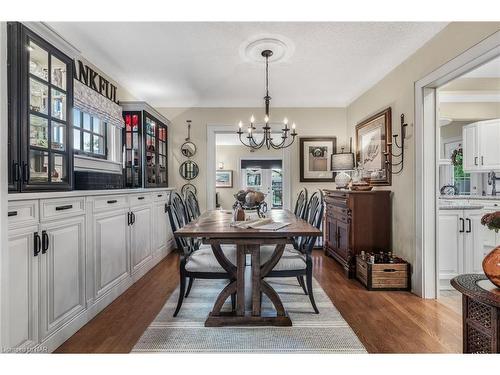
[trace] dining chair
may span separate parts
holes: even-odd
[[[299,193],[295,204],[294,213],[297,217],[304,218],[305,214],[305,212],[308,200],[308,192],[306,188],[303,188]]]
[[[198,200],[194,192],[190,190],[187,190],[185,194],[185,199],[186,209],[188,216],[190,220],[196,220],[201,214],[201,213]]]
[[[317,238],[312,236],[302,236],[297,239],[293,245],[286,246],[282,256],[273,269],[266,277],[295,277],[306,295],[308,295],[312,306],[316,314],[320,313],[314,300],[312,280],[313,265],[312,258],[312,252]],[[311,196],[306,208],[304,220],[316,228],[320,229],[324,212],[324,195],[320,189]],[[275,246],[267,245],[261,246],[261,265],[270,259],[275,249]],[[304,282],[304,275],[307,280]]]
[[[179,265],[180,283],[180,288],[178,302],[173,316],[176,317],[182,305],[184,298],[187,298],[191,289],[194,279],[227,279],[233,282],[233,278],[224,270],[215,257],[210,245],[203,245],[196,241],[192,241],[188,238],[175,236],[176,245],[181,252],[181,257]],[[180,195],[176,192],[171,192],[167,208],[170,223],[173,232],[177,231],[190,222],[185,203]],[[235,246],[225,245],[221,247],[224,254],[234,265],[236,262],[236,250]],[[235,306],[235,297],[234,293],[231,297],[232,310],[234,310]],[[186,280],[189,279],[189,281],[186,292]]]

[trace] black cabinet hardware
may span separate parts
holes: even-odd
[[[9,211],[8,213],[8,217],[17,216],[18,212],[16,211]]]
[[[73,205],[66,205],[62,206],[58,206],[54,209],[57,211],[60,211],[69,209],[73,208]]]
[[[135,219],[135,215],[132,211],[131,214],[131,225],[134,225],[136,220]]]
[[[14,182],[19,182],[20,178],[21,171],[20,170],[20,166],[18,162],[14,162],[13,164],[12,171],[13,175],[12,177]]]
[[[40,251],[42,246],[41,243],[40,237],[37,231],[36,233],[35,231],[34,236],[34,256],[38,256],[38,255]]]
[[[466,233],[471,233],[471,228],[472,230],[471,225],[471,220],[470,218],[466,218],[466,219],[468,223],[468,231],[467,229]]]
[[[23,162],[22,169],[22,177],[23,183],[28,184],[30,178],[29,174],[30,172],[28,167],[28,163],[27,162]]]
[[[127,225],[130,226],[131,224],[131,214],[129,211],[127,214],[128,218],[127,219]]]
[[[458,231],[461,233],[465,232],[464,231],[465,226],[465,222],[463,218],[459,218],[461,223],[461,229]]]
[[[164,208],[164,212],[167,213],[168,209],[168,205],[169,204],[165,203]]]
[[[484,165],[484,156],[481,156],[481,165]]]
[[[157,197],[159,198],[163,196],[162,194],[158,194]]]
[[[143,196],[137,198],[138,200],[142,200],[146,198]]]
[[[45,229],[44,231],[43,229],[42,234],[42,254],[45,254],[47,251],[49,247],[49,237]]]
[[[476,165],[478,165],[477,162],[478,157],[476,157],[478,156],[474,157],[474,165],[478,166]]]
[[[107,203],[110,204],[117,203],[117,200],[108,200]]]

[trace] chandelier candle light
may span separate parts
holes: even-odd
[[[244,138],[248,139],[246,141],[241,137],[245,132],[242,130],[243,124],[240,120],[239,127],[237,133],[242,144],[252,149],[260,149],[265,145],[267,149],[282,149],[288,147],[293,143],[296,136],[297,136],[295,123],[292,124],[291,129],[288,126],[288,120],[286,117],[280,125],[284,127],[281,130],[281,141],[278,143],[273,142],[270,123],[270,102],[271,98],[269,94],[269,59],[274,53],[270,50],[265,50],[260,54],[265,58],[266,68],[266,94],[264,98],[265,104],[265,116],[264,120],[265,124],[263,128],[263,135],[262,140],[258,141],[255,139],[254,134],[256,129],[255,125],[255,119],[253,115],[251,116],[247,131],[248,135]]]

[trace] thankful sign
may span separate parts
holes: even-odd
[[[79,60],[77,62],[75,59],[74,66],[74,78],[95,91],[117,104],[118,104],[117,97],[117,87],[110,82],[104,77],[90,67]]]

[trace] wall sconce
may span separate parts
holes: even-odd
[[[223,170],[224,168],[224,163],[222,162],[218,162],[218,169]]]
[[[385,158],[385,163],[389,172],[393,174],[397,174],[401,173],[404,167],[404,143],[406,136],[406,128],[409,124],[405,123],[405,118],[404,114],[401,114],[400,119],[400,127],[401,143],[399,146],[397,139],[398,135],[393,135],[394,141],[387,144],[387,151],[384,152]],[[401,151],[397,154],[392,152],[392,147],[394,146]],[[399,158],[399,162],[392,162],[393,158]],[[391,157],[391,163],[388,159],[389,155]]]

